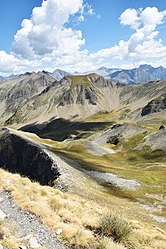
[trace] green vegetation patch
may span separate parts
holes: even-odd
[[[90,81],[87,75],[78,75],[74,76],[68,76],[68,77],[71,81],[71,88],[73,88],[77,86],[77,85],[81,85],[85,87],[85,88],[88,87],[89,87],[90,83]]]

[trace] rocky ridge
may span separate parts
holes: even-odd
[[[0,114],[1,118],[0,123],[6,125],[21,124],[36,123],[34,122],[42,123],[45,121],[59,117],[69,119],[81,118],[83,119],[94,114],[102,111],[105,112],[109,112],[113,111],[119,113],[123,119],[132,119],[141,118],[141,115],[143,108],[156,98],[162,98],[166,92],[166,80],[138,84],[133,86],[125,86],[121,84],[114,84],[110,81],[96,74],[71,76],[67,76],[59,81],[57,81],[49,75],[43,72],[39,73],[28,73],[5,83],[1,84],[0,89]],[[165,111],[165,106],[161,109]],[[160,102],[155,104],[158,106]],[[151,110],[148,114],[152,114]]]
[[[57,166],[53,160],[45,153],[43,149],[27,140],[22,138],[15,134],[11,131],[5,128],[0,130],[0,167],[14,173],[19,173],[24,176],[28,176],[29,178],[38,182],[43,185],[52,185],[54,180],[57,179],[60,174]]]

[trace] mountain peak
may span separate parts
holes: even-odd
[[[49,74],[55,79],[59,81],[60,80],[65,76],[69,75],[71,74],[67,72],[60,69],[57,69],[52,73]]]
[[[155,68],[148,64],[143,64],[139,66],[139,69],[147,70],[149,69],[153,69]]]
[[[107,70],[108,68],[104,66],[101,67],[96,70]]]

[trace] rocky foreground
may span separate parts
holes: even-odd
[[[50,227],[47,226],[42,224],[36,216],[28,212],[24,212],[18,207],[16,203],[11,197],[9,192],[4,191],[0,190],[0,221],[7,227],[14,227],[13,236],[18,237],[18,241],[19,247],[21,249],[25,249],[29,248],[33,249],[42,248],[44,247],[48,249],[54,249],[52,248],[61,249],[65,249],[65,247],[61,245],[60,244],[56,239],[56,238],[61,231],[57,229],[57,232],[53,234],[51,231]],[[0,243],[0,249],[10,249],[6,247],[3,247]],[[6,235],[3,235],[0,231],[0,237],[4,237]]]

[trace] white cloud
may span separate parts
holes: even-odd
[[[81,46],[86,42],[82,39],[82,35],[81,31],[77,31],[70,28],[66,28],[65,25],[69,20],[70,17],[83,10],[83,0],[72,0],[72,2],[67,0],[47,0],[42,3],[41,7],[37,7],[33,9],[32,16],[30,20],[25,19],[22,23],[20,31],[19,29],[14,37],[13,48],[13,53],[19,55],[23,58],[31,59],[36,57],[45,55],[50,54],[54,51],[61,53],[64,48],[64,51],[73,52],[68,50],[75,48],[74,51],[79,50]],[[83,12],[82,15],[82,20],[83,18]],[[62,44],[64,45],[62,48]]]
[[[8,54],[4,51],[0,51],[0,74],[11,73],[21,73],[25,71],[38,70],[42,70],[43,69],[51,71],[55,70],[55,68],[61,68],[68,71],[87,71],[103,65],[123,65],[123,67],[128,67],[132,65],[138,65],[142,63],[156,62],[159,66],[160,62],[166,67],[166,48],[159,37],[158,25],[164,23],[166,15],[166,11],[160,11],[154,7],[152,8],[148,7],[144,9],[126,9],[121,15],[119,19],[121,24],[133,28],[133,34],[126,40],[120,40],[115,46],[104,48],[94,53],[91,53],[83,47],[86,43],[81,30],[70,27],[71,19],[78,22],[85,21],[87,15],[94,15],[97,17],[91,5],[87,4],[81,0],[43,0],[41,7],[37,7],[33,9],[31,18],[22,20],[21,28],[14,37],[12,54]]]
[[[140,25],[138,14],[137,10],[133,9],[126,9],[121,15],[119,19],[120,19],[120,23],[123,25],[127,25],[132,27],[131,28],[135,29],[139,27]]]
[[[122,40],[121,40],[118,45],[114,46],[114,47],[102,49],[95,53],[90,55],[91,59],[98,59],[111,57],[115,59],[122,59],[128,54],[128,50],[127,43]]]
[[[119,60],[124,61],[131,65],[132,62],[133,66],[135,63],[140,64],[144,61],[145,64],[146,60],[148,62],[155,60],[153,59],[158,59],[158,64],[161,58],[162,62],[163,60],[162,58],[166,57],[166,46],[162,45],[162,40],[158,38],[159,32],[157,29],[157,26],[165,21],[166,11],[160,11],[155,7],[151,8],[149,7],[137,10],[133,9],[126,9],[121,15],[119,19],[121,24],[129,26],[136,31],[129,37],[128,41],[121,40],[119,44],[109,48],[102,49],[91,56],[91,57],[96,59],[101,60],[101,58],[110,58],[111,61]]]
[[[95,13],[92,6],[88,4],[87,3],[87,7],[88,11],[87,11],[90,16],[96,15],[95,14]]]
[[[145,8],[142,12],[141,11],[140,18],[144,25],[158,25],[162,23],[165,16],[166,16],[166,12],[164,11],[160,11],[155,7],[149,7]]]
[[[166,16],[166,11],[160,11],[155,7],[147,7],[144,9],[137,9],[139,10],[128,8],[130,9],[126,9],[121,15],[119,19],[121,24],[126,26],[127,25],[131,27],[132,29],[136,29],[142,25],[144,26],[149,25],[156,25],[154,26],[161,24]]]
[[[2,73],[6,73],[7,72],[15,69],[15,64],[17,64],[17,62],[16,58],[12,55],[7,54],[5,51],[0,51],[0,69]]]
[[[0,69],[1,75],[10,74],[11,72],[14,73],[22,73],[26,71],[27,71],[27,67],[30,71],[32,71],[39,68],[41,65],[41,61],[35,60],[33,62],[28,60],[16,58],[14,55],[6,53],[5,51],[0,51]]]

